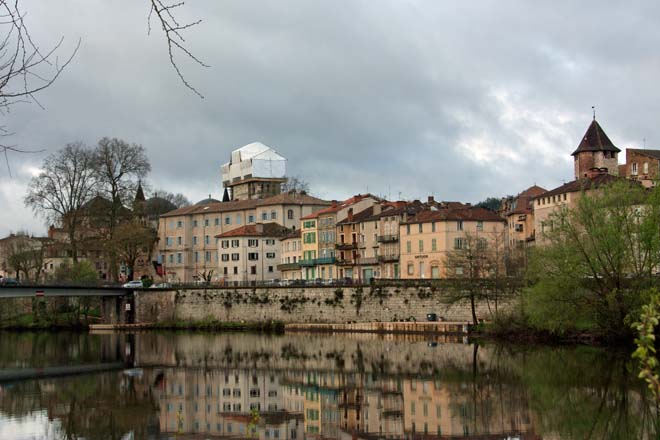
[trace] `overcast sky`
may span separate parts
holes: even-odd
[[[187,195],[193,202],[207,196],[222,197],[220,165],[228,160],[230,151],[253,141],[264,142],[288,158],[288,173],[305,178],[317,196],[340,199],[365,191],[398,199],[424,198],[431,193],[438,199],[476,202],[487,197],[514,194],[535,183],[550,189],[572,179],[572,153],[591,120],[591,106],[596,104],[597,118],[617,147],[635,147],[660,147],[658,79],[660,75],[660,2],[554,1],[550,2],[508,1],[452,2],[404,0],[189,1],[180,12],[181,20],[201,18],[204,22],[185,33],[188,47],[211,67],[203,68],[181,59],[181,67],[188,80],[205,96],[202,100],[183,86],[168,62],[165,39],[157,26],[147,35],[148,1],[64,0],[60,1],[20,0],[34,39],[45,47],[63,37],[62,58],[82,39],[80,51],[58,81],[37,97],[45,109],[32,104],[15,106],[3,122],[14,133],[11,143],[53,152],[68,142],[79,140],[91,145],[105,135],[143,144],[152,162],[151,185]],[[0,167],[0,235],[21,229],[44,233],[44,222],[23,206],[26,184],[46,154],[10,156],[13,179]]]

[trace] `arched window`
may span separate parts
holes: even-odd
[[[290,219],[294,219],[294,211],[291,209],[290,208],[287,212],[287,218]]]

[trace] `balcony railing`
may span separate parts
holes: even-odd
[[[334,257],[326,257],[322,258],[319,258],[315,260],[315,262],[317,265],[328,264],[333,264],[336,262],[336,258]]]
[[[349,242],[345,243],[339,243],[335,245],[336,249],[345,250],[357,249],[357,242],[353,242],[347,243]]]
[[[383,263],[388,262],[394,262],[399,260],[399,254],[387,254],[385,255],[380,255],[378,256],[378,260]]]
[[[377,264],[379,260],[377,259],[379,258],[371,257],[369,258],[361,258],[357,260],[357,263],[360,265],[370,265]]]
[[[395,242],[399,240],[399,235],[397,234],[388,234],[384,235],[380,235],[377,237],[377,241],[382,243],[389,242]]]
[[[350,259],[343,259],[339,258],[336,260],[336,264],[340,266],[347,266],[352,265],[354,264],[352,260]]]
[[[308,259],[306,260],[299,260],[299,265],[303,267],[315,266],[315,259]]]
[[[295,270],[300,269],[301,265],[298,263],[285,263],[277,265],[277,270],[280,271]]]

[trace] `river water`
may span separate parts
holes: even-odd
[[[289,334],[285,335],[170,333],[143,332],[134,334],[38,333],[0,333],[0,439],[174,439],[257,438],[261,440],[308,439],[633,439],[657,438],[660,424],[658,412],[643,384],[637,379],[628,354],[587,347],[502,347],[494,345],[476,346],[460,338],[406,336]]]

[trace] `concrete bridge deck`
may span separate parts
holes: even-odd
[[[23,285],[15,286],[0,286],[0,298],[19,298],[42,297],[84,297],[93,296],[97,297],[124,296],[131,293],[133,289],[127,289],[120,286],[110,287],[66,286]]]

